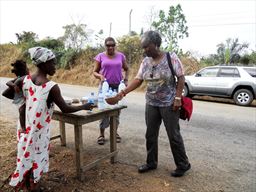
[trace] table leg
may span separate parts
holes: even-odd
[[[117,130],[117,116],[111,116],[110,119],[110,151],[111,153],[117,150],[116,138]],[[112,157],[111,158],[111,163],[115,163],[117,160],[117,154],[116,154]]]
[[[77,176],[79,180],[83,180],[82,173],[82,155],[83,147],[82,130],[82,125],[74,125],[74,129],[75,143],[75,150],[76,166]]]
[[[61,146],[66,146],[66,137],[65,126],[65,122],[63,121],[59,121],[60,133]]]

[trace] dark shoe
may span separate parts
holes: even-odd
[[[157,168],[155,165],[154,167],[147,165],[149,164],[144,164],[138,167],[138,171],[139,173],[143,173],[147,172],[151,170],[153,170]]]
[[[116,133],[116,141],[117,143],[121,143],[121,138],[118,133],[117,135]]]
[[[104,136],[99,136],[97,140],[97,143],[100,145],[104,145],[105,141],[105,140]]]
[[[187,168],[183,169],[178,168],[172,172],[171,171],[171,176],[176,177],[180,177],[184,175],[186,171],[187,171],[192,167],[190,166],[192,165],[188,164]]]

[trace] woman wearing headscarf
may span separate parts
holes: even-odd
[[[144,80],[147,83],[146,98],[145,119],[147,128],[145,137],[146,137],[147,158],[146,163],[138,167],[138,173],[144,173],[157,168],[158,162],[158,138],[160,126],[162,122],[164,123],[168,137],[172,153],[177,168],[171,172],[171,176],[178,177],[183,176],[185,172],[191,168],[185,149],[182,137],[180,133],[179,116],[179,109],[181,105],[181,97],[185,79],[182,63],[174,52],[170,52],[171,61],[175,74],[177,77],[177,85],[173,82],[172,73],[168,64],[167,54],[160,49],[162,40],[160,34],[155,31],[146,31],[141,38],[141,45],[144,50],[145,57],[142,62],[136,77],[118,96],[120,99],[141,85]]]
[[[30,191],[40,191],[39,182],[42,174],[47,172],[49,168],[49,153],[50,131],[50,124],[53,111],[54,103],[59,107],[62,112],[66,113],[70,113],[82,110],[88,110],[92,109],[92,104],[87,104],[76,106],[67,105],[62,96],[58,84],[48,79],[48,75],[53,76],[56,70],[55,67],[56,61],[54,53],[49,49],[41,47],[33,47],[28,51],[34,64],[37,66],[37,70],[34,74],[25,76],[17,83],[22,90],[25,100],[26,109],[25,110],[26,117],[25,122],[25,132],[20,134],[17,147],[17,164],[15,172],[12,174],[11,178],[10,185],[15,187],[16,190],[22,189],[26,189]]]

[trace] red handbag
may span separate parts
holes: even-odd
[[[192,99],[191,99],[187,97],[182,96],[181,100],[182,104],[180,111],[180,119],[187,120],[189,121],[191,117],[193,110],[193,104]]]

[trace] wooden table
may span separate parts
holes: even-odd
[[[83,180],[83,176],[82,172],[90,169],[96,166],[100,161],[110,158],[111,163],[115,163],[117,158],[117,152],[118,154],[116,142],[117,124],[117,118],[120,112],[123,109],[128,107],[124,106],[117,106],[117,107],[100,110],[96,108],[91,111],[82,111],[70,114],[66,113],[62,113],[61,111],[57,110],[54,111],[52,119],[59,121],[60,135],[52,137],[51,140],[55,139],[60,138],[62,146],[66,146],[66,138],[65,123],[73,124],[74,126],[75,153],[75,160],[77,176],[80,180]],[[83,147],[82,126],[84,124],[99,120],[105,117],[110,117],[110,153],[95,161],[87,165],[83,165],[82,158]]]

